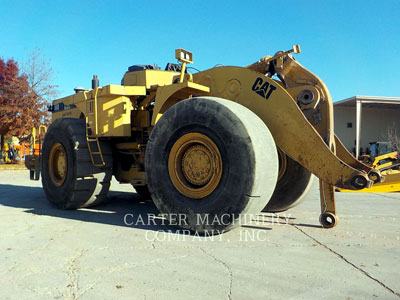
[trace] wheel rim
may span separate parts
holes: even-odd
[[[218,148],[214,142],[208,137],[200,133],[190,133],[184,135],[177,140],[170,151],[168,163],[168,168],[171,181],[175,188],[182,194],[187,197],[197,199],[204,198],[213,192],[220,182],[222,174],[222,159]]]
[[[323,228],[332,228],[336,226],[338,222],[338,218],[337,217],[334,213],[330,212],[325,212],[320,215],[320,224],[321,224]]]
[[[287,165],[287,159],[286,155],[281,149],[277,148],[278,150],[279,168],[278,177],[278,181],[282,178],[286,171]]]
[[[56,143],[51,147],[50,151],[49,160],[49,169],[50,177],[54,185],[59,186],[61,186],[64,182],[66,178],[67,170],[67,157],[66,152],[64,146],[60,143]]]

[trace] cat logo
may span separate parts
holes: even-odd
[[[271,84],[267,81],[263,82],[265,81],[261,78],[259,76],[255,81],[252,87],[252,90],[259,95],[266,99],[270,99],[269,98],[275,89],[276,91],[276,86],[275,86]]]

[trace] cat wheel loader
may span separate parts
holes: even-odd
[[[296,45],[288,51],[280,51],[272,56],[266,56],[247,66],[220,66],[190,74],[186,65],[193,62],[193,54],[180,48],[174,52],[179,64],[169,63],[164,71],[155,65],[135,65],[130,67],[123,77],[121,85],[99,86],[97,76],[93,77],[91,90],[77,89],[75,94],[53,101],[49,109],[52,113],[52,123],[46,132],[39,159],[43,187],[49,202],[62,209],[75,209],[98,204],[105,198],[113,175],[120,183],[131,184],[140,195],[149,196],[163,215],[172,222],[178,215],[180,227],[201,233],[227,231],[242,223],[237,221],[247,215],[257,214],[261,211],[278,212],[287,210],[300,202],[310,185],[312,174],[319,178],[321,206],[320,224],[327,229],[338,223],[335,207],[334,187],[356,190],[367,188],[383,179],[380,172],[356,160],[346,149],[334,133],[332,99],[324,82],[296,61],[293,55],[300,52],[300,46]]]

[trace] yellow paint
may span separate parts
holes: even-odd
[[[172,84],[175,76],[180,74],[177,72],[173,72],[157,70],[139,70],[141,71],[129,72],[125,73],[123,81],[125,85],[134,86],[140,86],[146,88],[144,89],[149,89],[153,86],[161,86],[168,85]]]
[[[273,57],[267,56],[246,67],[217,67],[193,74],[185,74],[186,64],[193,61],[192,53],[182,49],[176,49],[176,57],[182,64],[182,73],[157,70],[143,70],[125,73],[123,80],[125,86],[109,85],[53,101],[53,105],[62,103],[70,109],[53,113],[53,120],[61,117],[85,118],[87,122],[87,132],[92,132],[87,138],[97,142],[99,137],[129,137],[123,145],[125,152],[133,152],[134,166],[129,170],[125,170],[120,166],[123,162],[116,160],[115,175],[120,182],[144,185],[146,181],[144,166],[145,140],[141,141],[136,137],[147,136],[164,112],[179,101],[200,96],[213,96],[236,102],[246,107],[260,117],[269,129],[283,155],[290,157],[320,178],[321,192],[321,214],[332,214],[336,225],[333,185],[352,190],[355,179],[369,186],[373,183],[366,174],[374,169],[355,160],[334,136],[333,106],[330,94],[324,82],[314,74],[297,62],[290,53],[300,53],[300,47],[296,45],[290,51],[280,51]],[[188,136],[186,140],[178,141],[171,152],[168,163],[169,174],[174,185],[181,193],[192,198],[202,198],[212,192],[218,184],[222,166],[218,163],[212,166],[210,157],[217,157],[216,162],[221,161],[217,148],[203,136]],[[363,191],[397,190],[400,181],[396,174],[388,173],[384,183],[376,184],[373,189],[364,189]],[[272,67],[282,80],[276,80],[268,73]],[[129,139],[135,131],[135,140]],[[192,173],[195,168],[199,174]]]
[[[222,158],[218,148],[214,142],[207,136],[199,133],[188,133],[179,138],[172,147],[169,155],[168,166],[169,175],[172,183],[179,192],[183,195],[190,198],[197,199],[203,198],[211,194],[219,184],[222,174]]]
[[[334,132],[331,140],[330,136],[327,131],[323,136],[310,122],[302,112],[300,107],[290,94],[279,84],[271,78],[247,68],[235,67],[219,67],[197,73],[193,75],[194,82],[203,85],[207,84],[210,88],[208,95],[222,98],[234,101],[248,108],[260,117],[270,130],[278,147],[291,157],[324,181],[331,185],[351,188],[351,179],[357,175],[366,179],[367,183],[372,183],[364,173],[346,164],[336,156],[334,152],[325,141],[326,137],[334,146]],[[321,123],[325,124],[319,128],[324,131],[333,127],[333,117],[331,113],[331,101],[328,90],[324,90],[321,94],[326,110],[324,114],[321,113]],[[314,78],[315,85],[325,89],[318,78],[309,73],[299,71],[301,75],[307,76],[310,81]],[[232,80],[236,81],[241,88],[237,93],[231,94],[229,87]],[[265,95],[257,94],[255,90],[264,85],[269,87]],[[155,102],[154,113],[163,104]],[[274,89],[267,99],[267,95],[272,85]],[[292,79],[294,83],[296,75],[292,74]],[[298,64],[295,60],[290,64]],[[301,66],[297,66],[299,70],[303,70]],[[292,70],[296,68],[292,65]],[[153,118],[157,117],[153,113]],[[296,82],[295,86],[300,85]]]
[[[184,82],[158,88],[157,90],[154,110],[152,121],[153,126],[156,122],[166,110],[174,104],[180,101],[188,98],[193,94],[206,94],[210,91],[209,87],[204,85],[187,81]],[[178,93],[182,95],[177,96]]]
[[[51,146],[49,157],[49,173],[53,184],[57,186],[61,186],[64,182],[68,173],[67,154],[64,147],[61,143],[56,143]]]
[[[399,155],[397,151],[389,153],[379,156],[375,157],[374,162],[373,160],[372,167],[373,167],[379,170],[387,168],[399,162],[400,162],[399,157]],[[380,162],[388,159],[392,161],[382,164],[380,164]]]
[[[96,102],[92,99],[86,100],[89,104],[91,101],[96,108],[97,106],[97,114],[91,113],[90,110],[86,111],[87,121],[92,132],[95,133],[97,128],[97,136],[115,136],[131,136],[131,119],[130,114],[133,108],[129,97],[112,94],[105,94],[104,91],[98,97]],[[113,93],[115,93],[114,89]]]
[[[340,192],[352,192],[373,193],[383,193],[396,192],[400,192],[400,171],[394,170],[386,170],[388,171],[383,171],[382,174],[385,178],[384,182],[374,184],[371,188],[354,191],[355,190],[339,189]]]
[[[384,183],[380,183],[374,184],[371,188],[360,190],[355,190],[339,189],[340,192],[350,192],[369,193],[385,193],[396,192],[400,192],[400,182],[398,183],[388,183],[390,184]]]

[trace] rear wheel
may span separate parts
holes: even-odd
[[[53,122],[48,130],[44,140],[42,152],[42,184],[48,200],[58,208],[67,209],[75,209],[81,207],[92,206],[101,202],[105,197],[109,189],[112,173],[111,167],[112,163],[111,147],[106,143],[102,142],[100,143],[105,165],[104,167],[94,167],[91,161],[86,139],[85,130],[85,124],[84,120],[78,119],[67,119],[58,119]]]
[[[239,104],[227,100],[211,97],[199,97],[177,103],[164,113],[152,131],[146,149],[145,163],[148,187],[156,206],[169,220],[183,228],[202,233],[226,231],[251,220],[251,215],[259,213],[269,200],[275,187],[278,171],[278,162],[274,140],[265,124],[252,112]]]
[[[274,192],[269,202],[263,210],[265,212],[281,212],[289,209],[299,204],[304,198],[312,184],[312,174],[298,163],[286,155],[283,151],[278,148],[279,164],[279,170],[278,181]]]

